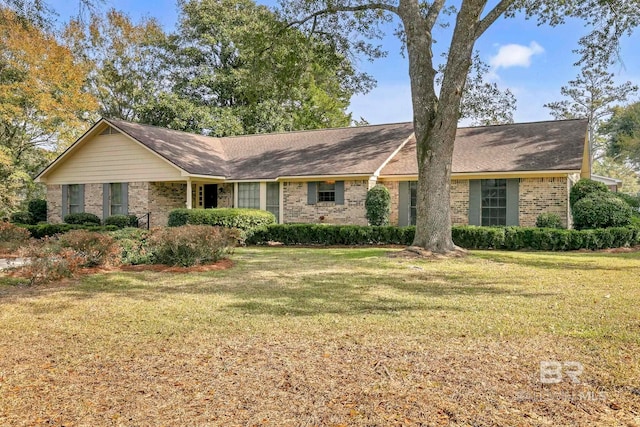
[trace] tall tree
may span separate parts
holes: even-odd
[[[89,22],[85,24],[79,20],[72,20],[66,28],[65,38],[76,54],[92,66],[89,78],[89,89],[99,102],[98,114],[104,117],[135,121],[139,121],[139,110],[147,106],[161,90],[164,63],[162,59],[163,52],[162,47],[165,42],[166,37],[159,23],[153,19],[144,19],[139,23],[135,23],[123,12],[111,8],[105,15],[93,14]]]
[[[191,0],[180,2],[181,14],[178,32],[172,38],[172,48],[168,57],[173,58],[171,77],[174,97],[191,103],[197,112],[207,108],[214,119],[210,121],[211,127],[200,130],[217,135],[240,133],[255,133],[349,125],[351,118],[346,109],[352,94],[369,90],[372,82],[368,76],[356,72],[349,59],[338,52],[335,47],[306,36],[296,29],[288,28],[274,13],[250,0]],[[164,121],[154,124],[169,125],[185,122],[184,118],[171,117],[172,108],[163,101]]]
[[[2,189],[6,196],[6,210],[15,209],[18,202],[36,190],[31,177],[50,160],[51,155],[71,142],[83,128],[86,111],[96,108],[94,98],[84,90],[87,71],[86,65],[76,60],[70,50],[60,44],[52,34],[44,32],[28,21],[5,8],[0,8],[0,155],[2,159],[2,181],[9,187]]]
[[[569,99],[545,104],[545,107],[550,109],[553,116],[557,119],[585,118],[589,120],[589,144],[593,159],[597,159],[605,155],[607,141],[600,131],[600,127],[612,114],[616,106],[625,102],[638,91],[638,86],[628,82],[618,85],[614,82],[614,74],[607,71],[606,66],[591,63],[581,68],[581,74],[561,88],[561,95]]]
[[[520,9],[525,9],[529,15],[539,14],[541,22],[557,24],[568,15],[583,17],[598,25],[593,37],[611,40],[610,44],[605,46],[615,48],[619,35],[638,22],[640,15],[638,0],[614,0],[603,2],[596,0],[500,0],[492,7],[488,7],[488,0],[461,0],[447,5],[445,0],[421,1],[416,0],[284,0],[282,11],[292,25],[335,41],[336,45],[362,52],[372,45],[363,41],[361,36],[376,36],[377,24],[398,18],[402,26],[400,31],[407,50],[412,97],[414,130],[417,142],[418,180],[417,219],[414,245],[433,251],[445,253],[456,249],[451,236],[450,197],[451,169],[453,149],[461,102],[476,40],[504,13],[514,14]],[[436,68],[433,51],[435,26],[446,12],[451,13],[454,22],[440,88],[436,89]],[[630,15],[617,18],[620,9]]]
[[[640,172],[640,102],[636,102],[629,105],[614,108],[613,114],[608,122],[603,126],[602,131],[607,134],[609,144],[607,154],[612,157],[622,162],[629,163],[634,166],[636,172]]]

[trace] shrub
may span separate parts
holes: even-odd
[[[246,238],[255,230],[261,227],[267,226],[276,222],[275,216],[271,213],[266,211],[254,209],[224,208],[217,208],[215,209],[175,209],[170,212],[168,222],[169,227],[183,226],[188,224],[195,225],[202,225],[219,226],[229,228],[236,228],[242,231],[238,238],[242,239]]]
[[[64,222],[68,224],[89,225],[101,225],[101,220],[97,215],[90,213],[82,212],[84,213],[79,213],[69,214],[64,217]]]
[[[149,232],[146,230],[135,228],[126,228],[111,232],[108,234],[115,239],[121,250],[121,263],[128,265],[150,264],[152,261],[147,242]]]
[[[619,198],[623,200],[629,205],[636,214],[640,212],[640,197],[636,196],[628,195],[630,194],[620,193],[617,192],[612,194]]]
[[[576,202],[572,210],[575,229],[588,229],[614,227],[629,225],[631,220],[632,212],[631,208],[626,202],[610,193],[603,194],[595,194],[581,199]]]
[[[17,212],[13,212],[10,216],[10,222],[16,224],[21,224],[32,225],[36,223],[33,216],[30,212],[24,211],[19,211]]]
[[[0,221],[0,251],[9,251],[11,252],[26,244],[31,237],[29,232],[22,227],[6,222]]]
[[[189,266],[214,262],[223,258],[232,251],[239,237],[239,230],[205,225],[184,225],[186,226],[157,229],[152,232],[148,239],[148,248],[152,255],[152,260],[156,263],[177,266]]]
[[[28,210],[33,217],[35,223],[43,222],[47,222],[47,204],[46,200],[42,199],[34,199],[28,202]]]
[[[255,230],[247,240],[248,244],[264,244],[270,241],[280,242],[286,245],[357,245],[390,244],[410,245],[413,241],[416,227],[370,226],[338,225],[318,224],[275,224]]]
[[[389,225],[389,219],[391,211],[391,199],[389,190],[384,185],[376,185],[367,192],[365,203],[366,213],[366,217],[370,225],[377,226],[384,226]]]
[[[61,248],[56,238],[46,238],[38,240],[31,240],[29,245],[21,249],[20,254],[22,257],[29,258],[30,262],[20,267],[20,271],[27,280],[29,285],[37,285],[59,280],[63,278],[70,277],[80,268],[81,260],[73,249],[69,248]]]
[[[570,191],[570,206],[572,210],[574,206],[579,200],[595,193],[599,193],[604,194],[609,193],[609,190],[604,183],[599,182],[588,179],[581,179],[573,185]]]
[[[61,248],[68,248],[74,251],[79,259],[80,266],[84,267],[107,266],[119,264],[120,254],[120,250],[114,238],[106,234],[84,230],[72,230],[64,234],[60,235],[57,239]]]
[[[536,219],[536,227],[543,228],[554,228],[558,229],[563,228],[560,216],[554,213],[541,213]]]
[[[106,226],[85,225],[69,224],[64,223],[58,224],[45,224],[31,225],[23,225],[22,227],[31,233],[31,237],[39,239],[45,237],[65,233],[71,230],[77,230],[79,229],[97,232],[105,232],[117,230],[118,228],[112,225]]]
[[[134,227],[138,227],[138,219],[136,215],[114,215],[107,217],[104,221],[104,225],[112,225],[117,227],[121,229],[121,228]]]

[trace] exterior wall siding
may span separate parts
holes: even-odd
[[[379,183],[383,184],[389,190],[390,194],[390,205],[391,205],[390,222],[389,220],[390,225],[398,225],[399,221],[399,181],[384,181]]]
[[[100,219],[104,219],[103,216],[103,183],[97,184],[85,184],[84,189],[84,212],[91,213],[97,215]]]
[[[344,181],[344,205],[337,205],[332,202],[321,202],[311,205],[307,204],[307,182],[283,182],[283,217],[284,223],[317,223],[340,224],[367,225],[365,206],[365,200],[369,185],[369,180],[358,180],[354,181]]]
[[[468,225],[469,211],[469,180],[452,180],[450,189],[451,197],[450,205],[451,207],[451,218],[453,225]]]
[[[538,215],[545,212],[554,213],[560,216],[563,226],[567,227],[571,225],[569,212],[568,199],[570,186],[567,177],[554,177],[550,178],[524,178],[520,179],[519,195],[519,210],[520,226],[530,227],[535,226],[536,220]]]
[[[149,211],[149,191],[150,183],[146,182],[133,182],[128,184],[128,213],[131,215],[136,215],[137,217],[141,217]]]

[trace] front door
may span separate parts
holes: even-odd
[[[217,196],[218,192],[218,188],[217,184],[204,184],[204,195],[203,206],[205,209],[212,208],[217,208],[217,203],[218,199]]]

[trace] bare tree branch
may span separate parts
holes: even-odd
[[[476,40],[515,2],[515,0],[502,0],[476,24],[475,36]]]
[[[286,27],[287,28],[304,24],[310,20],[315,19],[320,16],[341,12],[353,12],[380,9],[389,11],[398,14],[398,7],[384,3],[369,3],[364,5],[352,6],[336,6],[323,9],[315,12],[301,19],[289,22]]]

